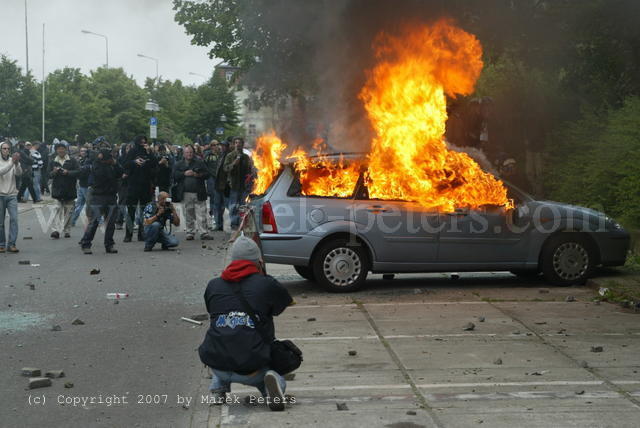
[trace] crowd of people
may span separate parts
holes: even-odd
[[[88,221],[79,244],[85,254],[91,254],[92,241],[100,224],[105,224],[104,246],[107,254],[117,253],[113,231],[125,229],[123,243],[131,242],[136,231],[138,241],[145,243],[144,250],[151,251],[158,242],[164,250],[177,246],[178,242],[170,229],[182,223],[174,204],[179,202],[183,203],[187,240],[200,239],[204,241],[214,239],[210,232],[223,230],[224,210],[229,210],[231,230],[240,226],[240,208],[251,190],[257,173],[242,137],[231,137],[223,141],[208,139],[184,146],[161,143],[150,143],[145,136],[138,136],[128,144],[112,145],[103,136],[82,146],[55,139],[51,144],[25,141],[10,141],[0,137],[2,148],[0,163],[0,252],[18,252],[16,245],[18,230],[18,204],[31,200],[34,204],[41,203],[43,195],[50,194],[54,202],[54,213],[50,235],[52,239],[71,238],[71,231],[84,211]],[[5,234],[5,218],[9,214],[9,235]]]

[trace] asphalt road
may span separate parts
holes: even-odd
[[[208,280],[219,273],[224,263],[224,242],[228,235],[219,232],[203,249],[201,241],[181,242],[180,251],[143,253],[141,243],[122,244],[123,231],[116,232],[117,255],[105,255],[97,233],[93,256],[82,255],[78,245],[82,227],[73,228],[71,239],[51,240],[43,229],[49,215],[46,207],[40,211],[28,210],[21,214],[20,254],[0,254],[0,341],[3,387],[0,391],[2,427],[173,426],[343,426],[434,427],[590,426],[635,427],[640,416],[640,324],[637,316],[613,305],[592,303],[593,291],[585,287],[552,288],[537,280],[521,281],[508,274],[462,274],[458,281],[446,275],[401,275],[389,282],[374,274],[363,292],[332,296],[298,277],[290,267],[268,266],[269,272],[286,284],[297,303],[277,319],[278,336],[292,339],[304,350],[305,362],[287,388],[297,399],[284,413],[271,413],[263,406],[240,404],[213,406],[201,402],[209,381],[195,351],[207,328],[179,320],[205,312],[201,296]],[[20,375],[23,367],[65,371],[66,377],[53,380],[50,387],[28,390],[28,378]],[[129,292],[131,296],[117,304],[105,297],[108,292]],[[236,385],[232,392],[241,399],[256,392]],[[591,352],[593,346],[601,346],[603,352]],[[86,324],[71,325],[77,317]],[[344,404],[348,410],[337,410],[337,404]],[[475,329],[463,330],[470,321]]]

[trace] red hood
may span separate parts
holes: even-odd
[[[258,268],[254,262],[247,260],[235,260],[230,263],[225,270],[221,274],[222,279],[229,282],[240,282],[243,278],[252,274],[260,272]]]

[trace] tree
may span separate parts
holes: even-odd
[[[214,74],[207,82],[197,88],[189,108],[186,122],[186,126],[188,130],[187,135],[193,138],[197,134],[204,134],[208,132],[212,133],[217,127],[223,127],[230,130],[238,124],[238,117],[235,97],[233,93],[227,85],[224,79]],[[226,121],[220,120],[224,114]]]
[[[39,139],[41,122],[40,115],[40,105],[41,101],[40,86],[36,83],[31,74],[23,75],[20,67],[17,66],[17,62],[11,60],[3,54],[0,58],[0,135],[15,136],[25,139]]]

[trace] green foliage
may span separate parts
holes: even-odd
[[[549,151],[550,172],[547,177],[547,185],[551,198],[585,206],[598,207],[611,216],[632,227],[640,227],[640,171],[638,167],[640,163],[640,97],[629,97],[620,109],[612,109],[599,113],[585,113],[584,118],[569,124],[554,136],[555,143]]]
[[[189,136],[194,138],[196,134],[205,135],[208,131],[211,135],[217,127],[223,127],[226,129],[234,128],[237,124],[238,120],[235,96],[222,78],[214,74],[207,82],[196,89],[194,96],[189,107],[186,122],[186,126],[190,131]],[[223,114],[226,116],[226,122],[220,121]]]
[[[21,68],[17,66],[16,62],[1,54],[0,59],[0,135],[13,136],[28,139],[38,139],[41,133],[40,129],[41,123],[39,106],[41,102],[41,87],[36,83],[31,74],[23,75]]]

